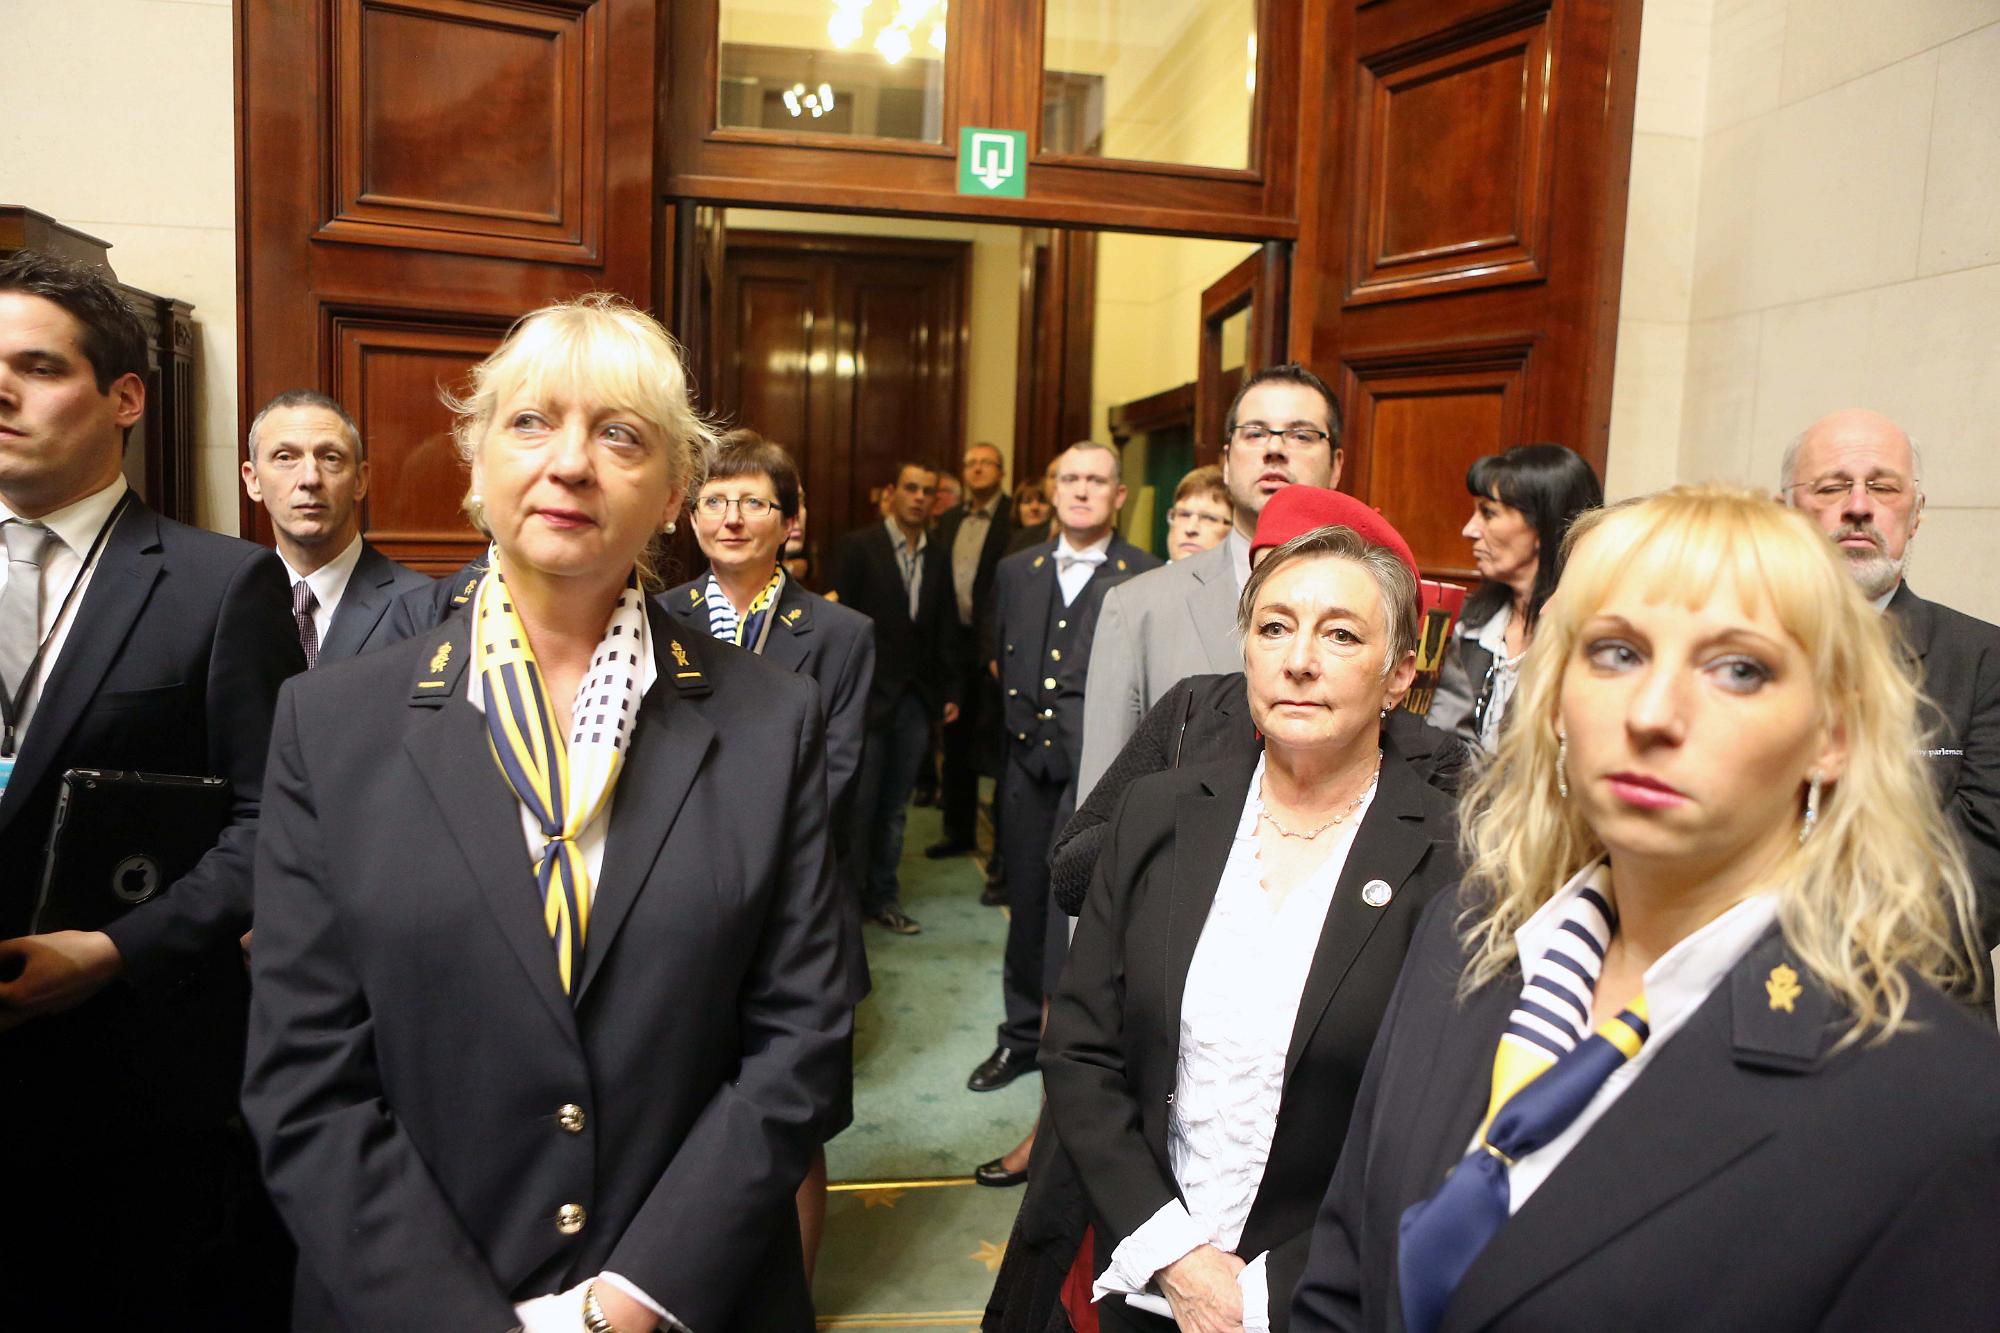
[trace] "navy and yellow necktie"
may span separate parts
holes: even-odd
[[[489,742],[500,772],[545,839],[536,861],[536,878],[564,992],[570,994],[581,969],[594,891],[579,838],[612,797],[637,705],[645,628],[643,599],[635,582],[624,592],[578,696],[571,738],[561,738],[528,637],[497,570],[486,577],[477,595],[473,667],[481,681]]]
[[[1610,1074],[1637,1054],[1650,1034],[1643,993],[1613,1018],[1590,1031],[1591,1002],[1616,918],[1604,893],[1605,868],[1600,866],[1571,906],[1521,994],[1496,1051],[1487,1116],[1474,1149],[1456,1165],[1433,1196],[1408,1208],[1401,1217],[1398,1266],[1404,1321],[1411,1333],[1428,1333],[1437,1328],[1463,1275],[1511,1214],[1509,1172],[1514,1162],[1554,1141],[1581,1114]]]

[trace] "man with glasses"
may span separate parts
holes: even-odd
[[[275,396],[254,418],[248,434],[248,459],[240,467],[248,499],[264,506],[271,520],[277,550],[291,585],[291,610],[308,666],[350,657],[397,640],[387,613],[400,596],[432,586],[432,580],[389,559],[361,537],[360,501],[368,494],[369,466],[357,425],[339,402],[315,390],[293,389]]]
[[[1781,463],[1782,500],[1812,517],[1838,548],[1861,592],[1897,621],[1917,662],[1924,691],[1934,709],[1925,750],[1948,817],[1959,836],[1981,897],[1982,943],[1989,952],[2000,939],[2000,628],[1916,595],[1904,579],[1911,543],[1921,523],[1925,501],[1916,443],[1889,417],[1866,409],[1847,409],[1824,416],[1791,442]],[[1990,957],[1979,960],[1991,983]]]
[[[1088,626],[1095,601],[1132,576],[1157,566],[1158,560],[1117,535],[1113,523],[1126,497],[1115,449],[1085,440],[1057,456],[1053,500],[1058,537],[1002,560],[992,593],[997,612],[984,660],[991,663],[1003,694],[1004,754],[998,797],[1005,897],[1010,910],[1003,974],[1004,1017],[994,1052],[971,1073],[967,1087],[982,1092],[1005,1086],[1036,1062],[1046,992],[1058,974],[1067,941],[1066,920],[1058,913],[1050,930],[1047,852],[1073,765],[1058,679],[1089,658]]]
[[[1080,804],[1158,698],[1187,675],[1242,671],[1241,646],[1234,629],[1236,603],[1249,572],[1249,546],[1260,513],[1271,496],[1290,484],[1337,487],[1341,471],[1340,414],[1333,392],[1315,373],[1295,363],[1264,369],[1246,378],[1228,412],[1221,461],[1222,474],[1233,508],[1233,525],[1219,545],[1165,566],[1106,593],[1099,610],[1087,677],[1077,795]]]
[[[949,559],[962,659],[966,664],[963,715],[944,729],[941,795],[943,838],[925,849],[926,856],[936,860],[973,851],[980,771],[996,768],[991,756],[981,755],[981,740],[996,729],[998,693],[979,661],[978,645],[990,628],[993,611],[989,601],[995,572],[1013,534],[1001,452],[995,444],[980,442],[969,446],[962,459],[964,498],[940,517],[934,536]]]

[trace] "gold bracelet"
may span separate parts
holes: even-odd
[[[594,1279],[585,1289],[583,1308],[583,1323],[588,1333],[620,1333],[617,1328],[604,1313],[598,1301],[595,1288],[596,1284]]]

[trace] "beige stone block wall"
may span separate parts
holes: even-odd
[[[27,205],[113,244],[110,260],[122,281],[192,302],[197,335],[200,519],[207,527],[237,532],[236,292],[231,8],[228,0],[4,0],[0,26],[0,202]]]

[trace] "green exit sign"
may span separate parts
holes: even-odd
[[[963,126],[961,133],[959,152],[958,192],[965,195],[1023,198],[1025,194],[1025,132]]]

